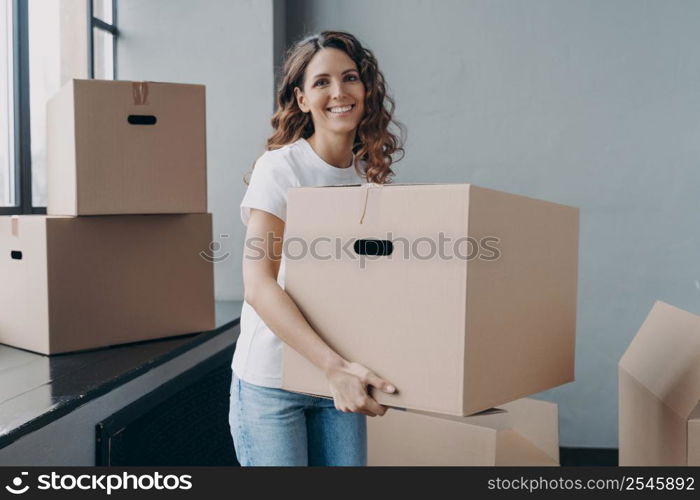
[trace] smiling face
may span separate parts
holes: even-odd
[[[361,79],[356,65],[350,57],[343,51],[333,48],[324,48],[317,52],[310,61],[304,74],[303,91],[297,87],[294,89],[299,107],[303,112],[310,112],[316,133],[349,134],[354,134],[356,129],[364,114],[365,87]]]

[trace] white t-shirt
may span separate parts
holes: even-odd
[[[291,187],[363,184],[367,182],[357,174],[354,167],[340,168],[331,165],[321,159],[305,139],[300,139],[295,142],[276,150],[265,152],[257,161],[252,173],[249,185],[241,204],[241,217],[244,224],[248,224],[251,208],[263,210],[272,214],[286,222],[287,190]],[[241,313],[240,332],[232,362],[232,369],[241,380],[261,386],[280,388],[282,376],[282,341],[272,332],[248,303],[244,301]],[[277,280],[280,286],[284,289],[285,269],[285,258],[282,254]]]

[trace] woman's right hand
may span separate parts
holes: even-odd
[[[334,401],[336,409],[345,412],[355,412],[364,414],[371,417],[384,415],[388,407],[379,404],[368,392],[368,385],[390,394],[395,393],[396,389],[393,385],[375,374],[367,368],[359,363],[342,361],[337,365],[327,370],[326,374]]]

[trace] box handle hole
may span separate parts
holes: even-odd
[[[359,255],[382,256],[392,255],[393,251],[393,243],[388,240],[364,239],[359,239],[354,242],[354,251]]]
[[[156,124],[157,120],[156,116],[150,115],[128,115],[128,123],[134,125],[152,125]]]
[[[15,260],[22,260],[22,252],[20,251],[11,251],[11,258]]]

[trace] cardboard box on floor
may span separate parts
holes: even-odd
[[[700,466],[700,363],[700,317],[660,301],[657,301],[619,363],[619,466],[683,465]]]
[[[48,214],[58,215],[141,214],[164,213],[205,213],[207,209],[206,142],[205,119],[205,89],[204,85],[96,80],[73,80],[64,86],[48,103],[47,161],[48,165]]]
[[[44,354],[55,354],[214,329],[213,265],[198,254],[209,247],[212,236],[211,214],[188,214],[183,215],[158,215],[75,217],[33,215],[0,217],[0,343]]]
[[[464,417],[447,416],[414,411],[388,410],[384,416],[368,419],[368,465],[375,466],[559,466],[558,408],[556,404],[532,399],[521,399],[475,415]]]
[[[454,415],[470,415],[573,380],[578,256],[578,209],[465,184],[446,185],[404,185],[296,188],[289,189],[285,235],[288,245],[285,288],[316,332],[346,359],[363,364],[398,387],[398,394],[373,393],[380,404]],[[283,349],[283,388],[293,391],[331,396],[324,375],[286,344]],[[427,258],[430,238],[439,249],[440,234],[452,241],[440,257]],[[391,248],[388,243],[369,244],[363,249],[362,239],[391,240],[394,249],[390,255],[370,256],[358,254]],[[468,259],[466,239],[478,242],[479,258]],[[309,251],[315,239],[314,256],[310,251],[301,255],[299,239],[304,240]],[[349,242],[349,253],[333,253]],[[320,240],[337,238],[340,246]],[[452,251],[460,238],[462,247]]]

